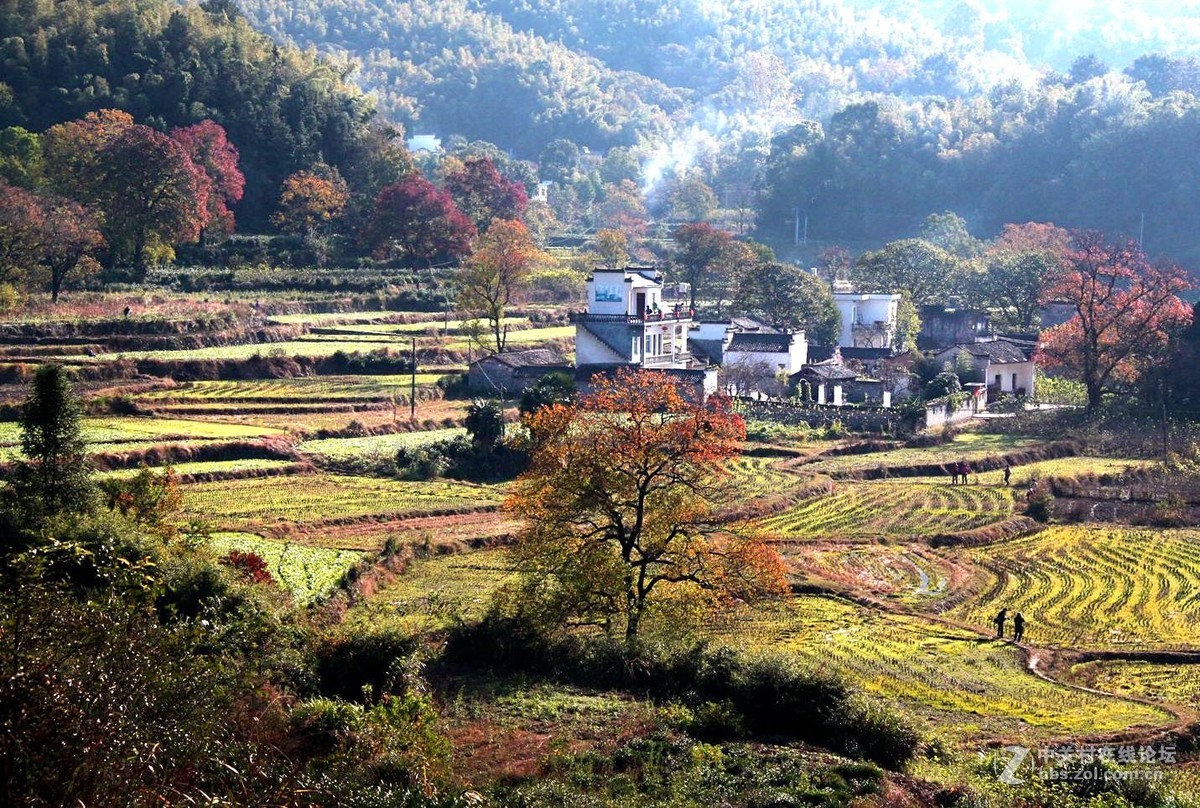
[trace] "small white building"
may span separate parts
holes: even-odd
[[[898,320],[898,308],[901,296],[897,294],[873,294],[841,291],[832,293],[834,300],[841,314],[841,332],[839,336],[839,347],[889,349],[894,347]]]
[[[959,356],[965,354],[973,367],[981,373],[986,387],[988,404],[1004,395],[1025,396],[1034,396],[1035,374],[1036,367],[1032,357],[1032,350],[1008,339],[1000,338],[985,342],[959,344],[946,349],[936,355],[940,361],[956,364]]]
[[[782,371],[787,377],[800,370],[808,362],[808,345],[804,331],[789,333],[770,333],[733,331],[724,349],[722,363],[727,366],[739,364],[745,366],[764,364],[774,372]]]

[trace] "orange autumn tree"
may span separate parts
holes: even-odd
[[[628,648],[636,647],[646,612],[664,600],[683,598],[695,604],[731,598],[750,600],[784,591],[784,567],[778,554],[754,534],[723,522],[714,504],[724,463],[737,454],[745,434],[744,424],[725,399],[713,398],[703,405],[690,400],[671,377],[663,373],[622,369],[611,377],[594,380],[594,390],[574,404],[545,406],[525,418],[534,446],[530,468],[518,479],[506,507],[525,520],[514,552],[524,573],[520,604],[548,626],[593,625],[623,637]]]
[[[1038,361],[1050,367],[1058,367],[1076,375],[1086,386],[1089,411],[1097,408],[1104,393],[1137,380],[1153,363],[1165,361],[1171,331],[1190,322],[1191,310],[1178,296],[1192,286],[1183,270],[1170,265],[1154,266],[1134,242],[1110,243],[1098,232],[1075,234],[1061,277],[1051,291],[1051,297],[1071,303],[1076,314],[1068,321],[1042,333]]]
[[[466,310],[481,312],[486,318],[493,336],[497,354],[503,352],[507,343],[508,330],[504,323],[505,315],[510,304],[517,302],[527,287],[534,263],[541,255],[525,225],[521,221],[500,219],[493,222],[487,232],[481,235],[476,242],[472,255],[463,264],[456,277],[460,305]]]

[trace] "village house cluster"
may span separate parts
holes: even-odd
[[[704,396],[720,391],[752,398],[799,398],[818,406],[862,405],[886,408],[913,394],[911,366],[925,353],[952,367],[971,366],[980,382],[969,385],[971,410],[977,411],[1006,396],[1032,396],[1035,376],[1033,335],[996,335],[986,311],[928,306],[920,308],[919,351],[904,350],[898,342],[900,294],[865,294],[838,286],[832,294],[842,318],[836,345],[810,343],[804,331],[781,331],[747,316],[735,316],[725,319],[699,319],[672,287],[665,287],[661,274],[652,266],[629,266],[622,268],[596,268],[587,280],[587,309],[570,316],[575,328],[575,362],[570,364],[552,350],[538,349],[495,354],[472,363],[469,375],[470,388],[480,393],[514,395],[550,372],[569,372],[582,387],[595,375],[624,367],[659,370],[680,378]]]

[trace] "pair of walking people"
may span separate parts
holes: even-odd
[[[1025,631],[1026,621],[1022,613],[1018,611],[1013,618],[1013,641],[1020,643],[1023,639]],[[996,638],[1000,639],[1005,636],[1005,626],[1008,616],[1008,612],[1007,608],[1002,608],[993,620],[996,630]]]

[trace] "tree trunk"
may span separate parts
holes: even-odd
[[[1101,403],[1103,390],[1099,383],[1087,382],[1087,412],[1091,413],[1098,409]]]

